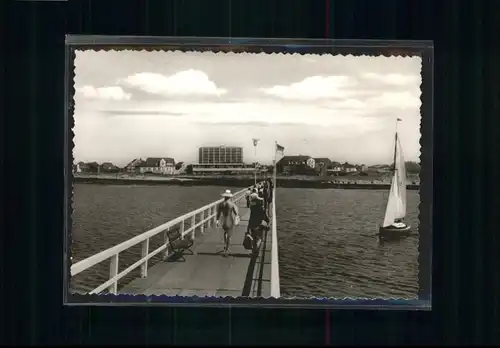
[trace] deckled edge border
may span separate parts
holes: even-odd
[[[318,40],[302,40],[303,44],[294,44],[294,40],[290,40],[291,44],[270,39],[256,39],[263,40],[260,44],[245,45],[234,43],[236,39],[227,39],[226,43],[215,43],[200,45],[205,39],[198,39],[197,43],[184,44],[180,43],[168,43],[169,38],[165,38],[165,43],[155,44],[140,42],[141,38],[127,38],[131,43],[115,43],[111,41],[119,41],[119,37],[96,37],[89,43],[67,43],[66,51],[65,130],[65,157],[67,162],[65,170],[66,190],[66,209],[64,248],[65,278],[63,282],[64,303],[68,305],[142,305],[146,304],[182,306],[252,306],[275,307],[289,306],[294,307],[331,307],[365,309],[431,309],[432,243],[432,212],[433,190],[432,186],[433,130],[433,48],[430,42],[416,44],[409,42],[406,47],[402,41],[392,42],[372,41],[376,46],[360,40],[348,41],[343,40],[343,45],[337,45],[335,40],[321,40],[325,45],[318,45]],[[83,295],[69,292],[71,259],[71,239],[72,215],[74,210],[73,199],[74,188],[72,171],[74,142],[74,98],[75,58],[77,50],[114,51],[126,50],[143,51],[174,51],[193,52],[275,54],[291,55],[296,54],[331,55],[385,57],[405,57],[420,56],[422,60],[420,94],[421,105],[420,144],[420,179],[418,280],[419,284],[418,299],[404,298],[319,298],[230,297],[213,297],[121,294]],[[183,39],[175,37],[175,42]],[[423,274],[427,278],[422,282]],[[88,40],[94,38],[87,35]]]

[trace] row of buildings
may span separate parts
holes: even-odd
[[[119,167],[110,162],[105,162],[101,164],[94,162],[83,162],[81,161],[73,165],[73,172],[78,173],[82,172],[83,173],[97,173],[101,172],[110,173],[117,173],[121,171]]]
[[[332,161],[328,158],[316,158],[306,155],[298,155],[294,156],[285,156],[278,161],[277,166],[277,172],[286,175],[317,175],[321,176],[334,175],[350,174],[364,172],[368,170],[367,166],[363,164],[359,165],[351,164],[347,162],[343,163]]]
[[[252,164],[244,164],[243,158],[243,148],[239,147],[224,146],[204,147],[199,148],[198,163],[191,166],[194,174],[219,172],[224,170],[234,173],[253,173],[257,166],[257,171],[266,172],[270,170],[269,167]],[[355,165],[347,163],[334,162],[327,158],[315,158],[305,155],[299,155],[295,156],[285,156],[280,159],[277,164],[277,171],[279,174],[292,175],[335,175],[345,173],[367,172],[368,167],[364,165]]]
[[[163,158],[147,158],[144,160],[140,158],[132,161],[123,168],[121,168],[109,162],[105,162],[101,164],[94,162],[87,162],[89,163],[79,162],[73,166],[73,171],[77,173],[116,173],[123,172],[132,173],[151,174],[172,175],[176,173],[176,164],[173,158],[165,157]]]
[[[203,147],[199,148],[198,163],[186,165],[183,161],[176,163],[173,157],[155,157],[134,159],[123,168],[119,168],[111,163],[107,162],[100,165],[95,162],[87,163],[79,162],[74,169],[75,172],[121,172],[147,174],[172,175],[185,173],[201,175],[206,174],[244,174],[263,173],[272,171],[272,167],[264,166],[254,163],[248,164],[244,163],[243,147],[221,146]],[[284,156],[276,163],[277,174],[288,175],[316,175],[323,176],[348,174],[366,172],[369,168],[364,165],[357,165],[332,161],[327,158],[316,158],[306,155],[298,155],[294,156]],[[380,166],[380,168],[370,169],[381,172],[390,170],[389,166]]]

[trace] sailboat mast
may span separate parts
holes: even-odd
[[[395,137],[395,145],[394,149],[393,164],[393,171],[395,172],[397,170],[396,167],[396,162],[397,150],[398,134],[396,130]]]
[[[393,170],[395,173],[397,169],[396,168],[397,149],[398,137],[398,124],[401,119],[397,118],[396,121],[395,141],[394,148],[393,165]]]

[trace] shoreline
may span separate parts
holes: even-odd
[[[115,185],[141,185],[154,186],[159,185],[192,186],[216,186],[239,187],[247,187],[253,185],[254,178],[230,177],[205,177],[207,178],[196,177],[190,178],[185,176],[179,177],[138,177],[86,176],[73,176],[73,183],[86,184]],[[322,178],[317,179],[283,178],[278,177],[276,186],[286,188],[304,188],[327,189],[356,189],[379,190],[390,190],[390,183],[372,183],[368,180],[357,179],[358,182],[348,182],[344,183],[332,182],[336,179]],[[420,184],[407,184],[407,190],[420,190]]]

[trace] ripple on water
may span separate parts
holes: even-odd
[[[305,297],[396,297],[413,298],[417,296],[418,286],[418,234],[397,242],[380,245],[376,236],[378,226],[383,218],[387,195],[386,191],[366,190],[301,189],[280,189],[277,193],[277,209],[280,262],[280,278],[281,292],[283,296]],[[414,231],[418,231],[418,205],[419,197],[417,191],[408,191],[408,215],[407,220],[413,227]]]

